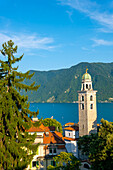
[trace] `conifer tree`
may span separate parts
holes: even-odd
[[[23,57],[23,55],[19,57],[15,57],[14,54],[17,53],[17,46],[14,46],[14,44],[11,39],[9,42],[2,44],[2,50],[0,50],[1,54],[6,57],[6,61],[4,61],[0,60],[0,169],[3,170],[18,170],[16,169],[23,170],[29,164],[32,159],[34,154],[35,154],[37,147],[37,145],[33,145],[34,140],[35,138],[35,134],[33,135],[28,134],[27,130],[31,127],[32,122],[31,121],[32,116],[37,116],[39,111],[35,112],[31,112],[29,109],[28,97],[20,95],[19,91],[22,89],[26,91],[31,90],[37,90],[39,86],[35,86],[35,82],[30,85],[26,85],[22,83],[24,79],[30,79],[33,75],[34,74],[29,75],[29,71],[25,73],[22,73],[17,71],[18,67],[14,67],[15,63],[20,61]]]

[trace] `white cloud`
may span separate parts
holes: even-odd
[[[113,30],[113,13],[109,11],[109,7],[107,11],[102,12],[103,10],[102,10],[100,5],[95,2],[91,2],[90,0],[57,0],[59,1],[61,5],[65,5],[69,6],[74,9],[86,14],[86,16],[90,17],[91,19],[95,20],[100,24],[110,29],[111,30]]]
[[[94,41],[93,47],[98,46],[104,45],[105,46],[112,46],[113,45],[113,41],[108,41],[101,39],[92,39],[93,43]]]
[[[103,27],[105,28],[100,28],[96,29],[96,31],[106,33],[113,33],[113,29],[108,28],[110,29]]]
[[[72,17],[73,13],[73,11],[69,11],[67,10],[66,12],[68,15],[71,22],[73,23]]]
[[[88,51],[89,49],[85,47],[80,48],[85,51]]]
[[[29,34],[18,33],[14,33],[2,32],[1,30],[0,37],[0,45],[4,43],[5,42],[10,41],[8,40],[13,40],[16,46],[17,45],[19,48],[30,49],[28,50],[33,49],[49,50],[50,50],[55,48],[54,44],[53,46],[54,42],[54,39],[49,37],[41,37],[36,34],[31,34],[27,35]]]

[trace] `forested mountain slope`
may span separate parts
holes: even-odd
[[[70,102],[77,101],[77,91],[80,90],[81,86],[82,75],[85,73],[86,65],[88,68],[88,73],[91,75],[93,83],[93,89],[98,91],[97,94],[97,100],[100,101],[109,100],[109,98],[113,98],[113,63],[88,63],[84,62],[71,67],[72,68],[58,70],[48,71],[36,71],[32,70],[29,72],[35,72],[35,74],[30,81],[25,81],[26,85],[34,81],[36,82],[36,85],[39,84],[41,85],[37,92],[33,92],[33,94],[30,93],[32,92],[26,92],[29,97],[29,101],[32,102]]]

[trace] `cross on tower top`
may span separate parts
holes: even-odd
[[[86,65],[86,74],[88,70],[87,66]]]

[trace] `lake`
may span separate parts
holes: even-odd
[[[37,111],[39,108],[39,113],[38,117],[39,119],[43,117],[43,119],[46,118],[51,118],[53,115],[53,118],[60,122],[63,125],[68,122],[73,122],[77,123],[79,121],[78,116],[78,104],[76,103],[31,103],[30,106],[30,110],[33,111]],[[113,103],[97,103],[97,123],[100,123],[101,118],[105,118],[103,119],[113,122]]]

